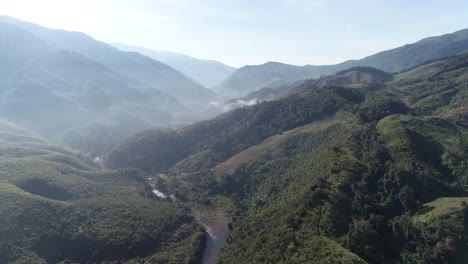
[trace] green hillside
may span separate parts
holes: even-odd
[[[127,139],[108,153],[106,163],[112,167],[135,167],[151,172],[165,172],[164,180],[167,189],[183,201],[219,207],[221,198],[229,200],[232,205],[225,208],[229,221],[230,232],[219,263],[465,263],[468,246],[468,208],[465,201],[468,197],[468,127],[466,122],[468,99],[468,54],[430,63],[399,74],[377,86],[354,86],[347,83],[342,86],[320,86],[305,81],[292,96],[232,111],[217,118],[177,130],[163,131],[150,130]]]
[[[141,172],[134,169],[128,169],[115,171],[99,169],[96,165],[67,150],[52,146],[6,121],[1,121],[0,126],[0,216],[0,263],[115,263],[149,261],[156,263],[196,263],[201,256],[204,240],[203,230],[194,220],[182,204],[156,198]]]

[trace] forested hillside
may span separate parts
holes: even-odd
[[[47,144],[44,140],[4,120],[0,120],[0,216],[0,263],[115,263],[148,261],[152,263],[196,263],[200,260],[205,240],[203,228],[196,223],[186,207],[179,203],[157,198],[147,183],[145,174],[135,169],[127,169],[115,171],[100,169],[98,165],[68,150]]]
[[[127,167],[139,168],[149,172],[163,172],[166,188],[183,201],[217,207],[225,205],[225,211],[229,219],[230,232],[219,263],[465,263],[468,250],[468,126],[466,121],[468,110],[468,54],[455,57],[431,62],[393,76],[387,75],[375,85],[370,85],[352,74],[351,82],[320,85],[312,81],[304,82],[288,97],[234,110],[214,119],[176,130],[150,130],[131,137],[107,153],[106,164],[112,168]]]
[[[0,264],[421,264],[468,264],[468,52],[467,1],[331,1],[315,0],[239,1],[178,1],[0,0]]]

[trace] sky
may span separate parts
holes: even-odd
[[[378,52],[417,41],[425,37],[450,33],[468,27],[468,1],[462,0],[320,0],[0,0],[0,14],[36,23],[48,27],[83,32],[99,40],[110,43],[117,42],[141,46],[152,49],[173,51],[204,59],[214,59],[233,66],[261,64],[270,60],[299,65],[311,64],[318,65],[338,63],[350,59],[359,59]]]

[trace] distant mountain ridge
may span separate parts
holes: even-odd
[[[142,47],[119,43],[112,43],[113,46],[124,51],[134,51],[164,63],[170,66],[205,86],[206,87],[210,88],[218,84],[229,76],[229,75],[237,69],[235,68],[224,64],[218,61],[213,60],[197,59],[186,55],[168,51],[154,50]]]
[[[221,83],[214,88],[217,92],[229,98],[241,97],[251,92],[265,87],[274,88],[300,80],[310,79],[314,75],[315,71],[314,66],[298,66],[275,62],[268,62],[261,65],[245,66],[237,70]]]
[[[97,155],[118,140],[131,134],[149,128],[175,126],[181,123],[189,123],[210,116],[205,111],[206,106],[218,97],[214,92],[200,85],[169,66],[134,52],[124,52],[105,43],[97,41],[82,33],[49,29],[30,23],[0,15],[0,116],[57,143],[64,143],[92,155]]]
[[[271,87],[267,86],[249,93],[245,96],[232,99],[225,101],[223,104],[219,104],[218,107],[226,111],[245,106],[251,106],[262,102],[283,99],[291,95],[304,93],[308,91],[325,87],[341,86],[349,88],[355,88],[359,89],[366,88],[370,88],[377,89],[393,79],[393,75],[378,69],[370,67],[355,67],[338,72],[333,75],[328,75],[315,79],[309,79],[305,81],[299,81],[281,84],[281,82],[277,83]]]
[[[109,44],[98,41],[83,33],[60,30],[50,29],[31,23],[4,16],[0,16],[0,21],[6,23],[14,25],[32,33],[51,47],[59,49],[74,51],[107,67],[112,70],[149,85],[172,96],[181,102],[187,104],[205,104],[215,99],[216,95],[210,90],[194,82],[179,72],[164,64],[134,52],[125,52],[113,47]]]
[[[337,64],[345,68],[350,68],[350,66],[368,66],[377,68],[389,72],[398,72],[406,69],[410,67],[418,65],[430,60],[452,56],[461,54],[468,51],[468,29],[464,29],[447,34],[425,38],[417,42],[378,53],[364,58],[360,60],[352,60]]]
[[[56,140],[66,134],[68,130],[77,131],[83,126],[97,122],[130,124],[123,117],[132,115],[132,126],[133,132],[161,124],[174,123],[174,116],[183,111],[189,112],[178,101],[167,94],[138,81],[116,72],[74,51],[51,48],[39,38],[27,31],[10,24],[0,22],[0,47],[0,53],[2,74],[0,90],[0,113],[2,117],[8,119],[48,138]],[[107,134],[105,142],[116,139]],[[24,53],[30,56],[19,56]],[[125,135],[123,132],[117,139]]]
[[[398,72],[425,62],[430,60],[452,56],[461,54],[468,51],[468,29],[464,29],[450,34],[439,36],[425,38],[415,43],[385,51],[369,56],[359,60],[350,60],[338,64],[317,66],[313,65],[297,66],[270,62],[261,65],[247,66],[241,68],[236,71],[224,81],[217,86],[215,90],[229,98],[244,96],[250,92],[266,87],[269,87],[271,83],[288,82],[302,80],[319,77],[323,75],[330,75],[349,68],[361,66],[372,67],[389,72]],[[277,65],[281,65],[283,69],[281,74],[277,74]]]

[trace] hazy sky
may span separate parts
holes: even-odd
[[[0,14],[4,14],[50,27],[84,32],[99,40],[107,42],[118,42],[143,46],[149,48],[179,52],[199,58],[216,59],[234,66],[241,66],[247,64],[259,64],[269,61],[279,61],[298,65],[311,64],[329,64],[336,63],[349,59],[358,59],[380,51],[413,42],[425,37],[447,33],[468,27],[468,1],[460,0],[320,0],[0,0]]]

